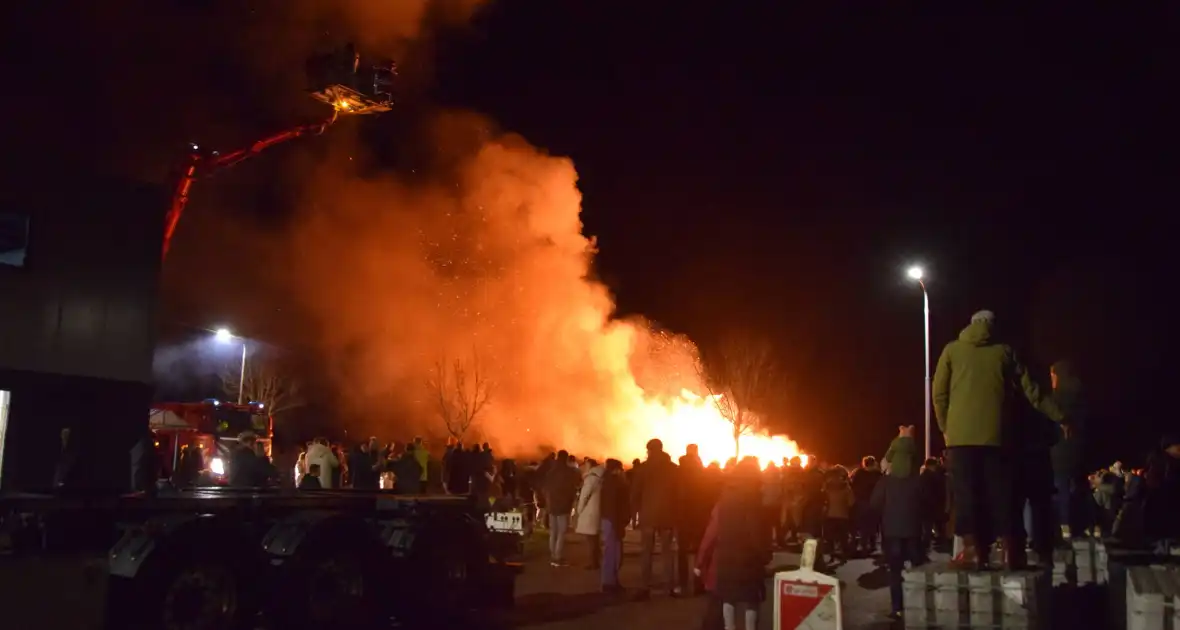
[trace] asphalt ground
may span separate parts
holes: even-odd
[[[533,630],[622,630],[632,628],[700,628],[707,603],[707,596],[671,597],[665,584],[657,584],[648,601],[636,601],[640,576],[640,546],[637,533],[629,531],[624,542],[624,559],[620,579],[627,592],[621,595],[608,595],[600,592],[598,571],[583,568],[589,552],[583,537],[569,534],[566,546],[570,567],[549,567],[546,534],[538,531],[526,544],[526,568],[516,584],[516,607],[511,613],[511,626]],[[825,569],[826,573],[836,576],[841,582],[844,628],[848,630],[874,630],[898,627],[887,618],[889,599],[885,570],[876,557],[853,560]],[[799,549],[776,552],[768,571],[768,578],[775,571],[796,569],[800,560]],[[762,607],[757,630],[771,630],[772,605],[769,597]],[[657,575],[661,566],[658,553],[655,562]]]

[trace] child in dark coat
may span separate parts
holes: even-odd
[[[309,465],[307,473],[302,476],[297,489],[304,490],[318,490],[323,488],[320,480],[321,468],[319,463]]]
[[[882,516],[883,549],[888,568],[891,599],[891,618],[898,619],[902,618],[902,572],[907,561],[916,566],[924,560],[920,545],[921,531],[921,486],[916,472],[920,462],[915,442],[913,438],[914,429],[913,425],[899,428],[899,436],[893,440],[886,455],[888,471],[876,486],[871,499],[872,508]]]

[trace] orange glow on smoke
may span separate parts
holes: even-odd
[[[338,159],[325,162],[299,183],[304,210],[275,249],[291,294],[319,333],[314,340],[342,401],[338,418],[354,433],[399,440],[419,432],[438,444],[447,437],[437,391],[427,391],[432,369],[476,357],[485,377],[494,384],[493,394],[463,440],[490,441],[499,453],[531,459],[542,449],[566,449],[578,456],[643,458],[647,440],[659,437],[673,459],[695,442],[704,460],[723,463],[735,454],[731,427],[708,398],[698,376],[696,347],[684,337],[660,332],[644,321],[615,319],[615,304],[606,286],[591,277],[595,243],[582,233],[581,198],[573,162],[537,150],[517,136],[494,134],[485,118],[452,114],[439,119],[428,144],[444,155],[445,172],[412,180],[359,175],[354,162]],[[794,441],[754,433],[741,437],[741,455],[754,455],[764,465],[801,454]],[[356,146],[338,146],[335,156],[357,155]],[[328,140],[345,143],[337,133]]]

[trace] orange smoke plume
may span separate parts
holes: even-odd
[[[579,455],[642,457],[646,440],[657,436],[674,456],[695,442],[705,460],[723,462],[734,454],[732,428],[718,412],[695,375],[696,350],[691,343],[638,322],[613,320],[614,303],[606,287],[590,278],[595,243],[582,233],[581,200],[573,162],[538,151],[517,136],[489,134],[485,120],[451,115],[440,126],[434,144],[444,147],[443,172],[428,182],[362,177],[347,167],[357,162],[336,158],[311,170],[316,175],[307,183],[304,208],[290,233],[288,269],[295,291],[320,327],[319,346],[352,417],[393,438],[412,429],[447,435],[443,417],[462,405],[440,410],[441,401],[455,392],[454,372],[440,388],[438,371],[467,372],[462,387],[471,388],[477,373],[487,387],[487,398],[464,437],[488,439],[503,453],[526,453],[544,447],[566,448]],[[741,455],[756,455],[764,464],[797,454],[797,445],[786,438],[747,434],[741,438]]]

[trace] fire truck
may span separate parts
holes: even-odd
[[[132,493],[127,454],[143,443],[145,410],[160,447],[170,449],[174,466],[186,441],[212,441],[210,468],[217,460],[216,445],[248,429],[269,440],[272,426],[264,408],[213,401],[151,405],[151,370],[158,273],[195,181],[284,141],[323,131],[340,116],[388,111],[392,102],[392,63],[365,63],[351,46],[309,62],[313,97],[332,108],[326,121],[300,126],[223,155],[194,146],[164,214],[157,189],[99,173],[70,173],[71,186],[39,187],[9,171],[0,193],[28,225],[18,270],[0,268],[0,313],[6,320],[0,338],[0,500],[0,600],[5,628],[228,630],[263,627],[326,630],[401,627],[479,627],[512,601],[517,565],[502,559],[483,507],[470,497],[403,497],[379,491],[159,487],[157,494]],[[55,457],[70,464],[78,482],[53,487]]]
[[[155,437],[155,445],[170,476],[180,470],[183,457],[197,457],[201,464],[194,472],[204,472],[203,478],[216,485],[225,485],[227,478],[226,466],[230,458],[230,451],[242,433],[249,432],[254,434],[268,456],[272,455],[273,419],[263,403],[255,402],[240,404],[212,399],[197,402],[185,403],[170,402],[153,403],[149,416],[149,425]]]

